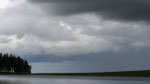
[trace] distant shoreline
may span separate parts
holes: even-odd
[[[92,76],[107,77],[150,77],[150,70],[142,70],[140,71],[126,71],[112,72],[104,72],[90,73],[38,73],[24,74],[15,73],[7,72],[0,72],[0,75],[40,75],[55,76]]]
[[[139,71],[127,71],[113,72],[104,72],[90,73],[34,73],[30,75],[47,75],[62,76],[100,76],[105,77],[103,76],[108,77],[106,76],[111,77],[150,77],[150,70],[143,70]]]

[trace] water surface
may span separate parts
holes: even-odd
[[[142,78],[126,77],[88,77],[76,76],[72,77],[74,76],[14,76],[10,75],[12,76],[7,76],[1,75],[0,78],[0,84],[150,84],[150,78]]]

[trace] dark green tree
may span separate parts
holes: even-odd
[[[6,72],[21,73],[27,73],[25,74],[31,73],[31,65],[28,64],[27,60],[22,59],[21,57],[17,57],[14,55],[10,54],[10,55],[6,53],[7,54],[4,54],[0,53],[0,72]]]

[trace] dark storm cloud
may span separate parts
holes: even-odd
[[[1,16],[0,25],[0,51],[4,53],[12,53],[21,56],[31,62],[34,70],[32,71],[40,71],[41,73],[50,71],[55,72],[69,71],[80,72],[108,71],[113,71],[137,69],[144,69],[150,67],[149,62],[150,47],[143,47],[150,45],[150,25],[146,23],[150,21],[150,14],[149,10],[150,6],[150,1],[146,0],[83,0],[14,0],[17,2],[13,6],[0,9],[0,18]],[[131,22],[137,20],[144,20],[137,22]],[[136,48],[130,48],[134,46]],[[144,23],[143,21],[148,21]],[[55,16],[51,14],[57,15]]]
[[[115,71],[132,70],[140,70],[149,69],[150,65],[149,66],[149,61],[150,47],[137,47],[139,48],[131,47],[126,48],[122,50],[119,52],[105,52],[97,53],[74,55],[63,57],[59,56],[58,58],[57,56],[55,57],[51,55],[45,56],[44,55],[41,57],[39,58],[38,56],[35,60],[37,61],[31,62],[32,63],[44,62],[49,63],[51,64],[46,65],[50,67],[61,68],[61,70],[57,69],[56,71],[54,69],[54,72],[69,72],[69,71],[74,72],[98,72],[111,71]],[[61,62],[56,60],[55,58],[60,59],[61,59]],[[53,73],[53,69],[49,69],[52,71]],[[46,59],[46,61],[44,60],[42,59]],[[30,58],[29,60],[31,60]],[[63,70],[64,69],[66,70]]]
[[[47,8],[48,6],[47,11],[51,8],[54,8],[49,5],[55,6],[54,7],[55,11],[52,12],[58,14],[63,15],[67,15],[80,13],[91,12],[95,12],[103,16],[104,16],[104,18],[114,19],[125,20],[150,20],[150,1],[148,0],[28,0],[32,2],[32,3],[36,3],[38,4],[45,5]],[[52,5],[53,4],[55,5]]]
[[[26,59],[30,62],[34,63],[35,62],[50,62],[59,63],[60,61],[60,63],[64,61],[65,60],[61,57],[53,55],[41,54],[43,55],[35,55],[37,56],[34,55],[30,57],[25,57],[25,59]]]
[[[135,64],[135,65],[148,64],[149,61],[150,47],[125,47],[125,48],[120,50],[120,52],[117,52],[109,51],[97,53],[83,54],[64,56],[60,56],[44,54],[40,55],[32,56],[29,58],[25,58],[27,59],[31,62],[49,62],[53,63],[53,62],[57,63],[66,61],[83,62],[92,62],[108,64],[116,65],[120,64],[119,66],[121,66],[121,64],[130,65]]]

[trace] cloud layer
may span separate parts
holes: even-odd
[[[21,0],[19,1],[15,0],[15,2],[10,2],[14,5],[4,9],[0,9],[0,52],[6,52],[15,54],[20,55],[26,58],[36,66],[43,62],[49,62],[45,64],[56,64],[56,68],[61,65],[65,66],[67,70],[74,71],[71,65],[77,66],[79,62],[83,65],[76,67],[75,71],[83,71],[86,69],[92,71],[101,70],[101,68],[95,68],[100,65],[105,69],[101,71],[104,71],[108,69],[113,70],[133,69],[137,69],[142,68],[137,65],[143,65],[147,63],[150,48],[149,47],[150,43],[149,34],[150,30],[149,20],[149,1],[145,0],[135,0],[131,1],[115,0],[107,1],[109,0],[95,0],[93,3],[93,0]],[[119,68],[122,66],[130,66],[130,68],[125,67]],[[91,65],[89,69],[87,65]],[[41,70],[36,68],[33,70]],[[137,60],[132,59],[137,57]],[[129,63],[126,62],[129,58]],[[116,66],[116,69],[111,66]],[[149,67],[146,65],[146,67],[141,67],[144,68]],[[115,65],[119,63],[121,65]],[[93,67],[94,64],[96,67]],[[141,61],[140,63],[137,61]],[[132,66],[136,65],[136,67]],[[124,61],[122,60],[127,59]],[[64,67],[58,67],[63,68]]]
[[[149,21],[150,19],[149,15],[150,13],[149,8],[150,10],[150,1],[146,0],[113,0],[110,1],[110,0],[77,0],[27,0],[35,4],[37,4],[44,8],[42,9],[45,9],[51,13],[53,12],[55,14],[62,15],[66,15],[82,13],[89,12],[95,12],[103,16],[103,18],[119,20],[130,20],[134,21],[139,20],[144,20]],[[54,11],[50,10],[48,10],[52,8],[55,9]]]
[[[101,18],[94,13],[86,13],[84,14],[78,14],[73,16],[65,17],[52,17],[48,16],[48,17],[39,16],[38,14],[33,16],[26,16],[23,14],[19,14],[17,18],[14,18],[14,15],[6,18],[4,17],[1,21],[1,32],[2,40],[1,38],[2,46],[3,46],[1,50],[6,50],[5,47],[7,47],[7,51],[10,52],[13,50],[17,53],[28,54],[34,54],[32,55],[44,53],[45,54],[64,55],[85,54],[93,53],[97,53],[105,51],[118,51],[122,48],[130,46],[149,46],[149,33],[148,35],[149,30],[149,26],[147,23],[141,22],[131,22],[129,23],[125,22],[113,21],[105,20]],[[4,47],[3,42],[5,42],[5,46]],[[13,46],[6,45],[9,44]],[[33,11],[36,12],[38,11]],[[15,24],[18,23],[20,24]]]

